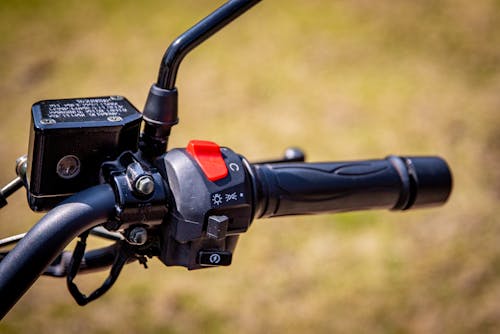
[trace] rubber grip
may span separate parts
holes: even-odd
[[[265,217],[374,209],[383,209],[404,210],[414,207],[438,205],[445,203],[451,193],[452,183],[451,173],[445,161],[438,157],[402,157],[390,156],[385,159],[348,162],[306,163],[285,163],[253,165],[256,182],[256,217]]]

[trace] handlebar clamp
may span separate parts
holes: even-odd
[[[160,173],[154,167],[150,166],[137,155],[127,151],[122,154],[114,161],[104,163],[101,168],[101,174],[104,181],[110,183],[114,190],[116,198],[115,213],[115,217],[104,225],[108,230],[115,231],[121,229],[131,228],[138,224],[142,226],[151,227],[160,225],[167,211],[166,203],[167,195],[167,189]]]

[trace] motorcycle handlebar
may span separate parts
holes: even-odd
[[[397,210],[443,204],[450,195],[452,184],[451,172],[444,160],[438,157],[402,157],[390,156],[385,159],[348,162],[259,164],[253,165],[256,182],[256,217],[260,218],[286,215],[309,214],[383,208]]]
[[[385,159],[349,162],[307,163],[273,163],[248,165],[254,189],[253,203],[255,218],[302,214],[308,214],[382,208],[401,210],[417,207],[443,204],[450,195],[452,184],[452,176],[445,161],[437,157],[411,157],[407,158],[391,156]],[[17,301],[62,251],[67,244],[81,233],[103,222],[114,215],[116,199],[111,185],[103,184],[88,189],[72,196],[51,211],[39,221],[0,263],[0,290],[1,294],[0,319],[10,310]],[[101,265],[104,257],[109,249],[98,253],[97,259]]]
[[[105,184],[90,188],[74,195],[52,210],[39,221],[0,263],[0,291],[2,292],[0,306],[0,318],[1,320],[17,301],[29,288],[45,269],[73,239],[83,232],[105,221],[114,213],[115,203],[115,197],[111,186]]]

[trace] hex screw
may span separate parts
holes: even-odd
[[[134,227],[129,233],[127,237],[127,240],[129,244],[136,245],[144,245],[147,241],[148,234],[146,228],[141,226],[137,226],[139,227]]]
[[[148,175],[141,175],[135,182],[134,187],[136,191],[143,195],[149,195],[153,193],[155,188],[154,180],[153,180],[152,176]]]

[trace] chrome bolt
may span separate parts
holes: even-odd
[[[145,228],[141,226],[137,227],[134,227],[129,233],[127,239],[128,243],[132,244],[133,245],[142,245],[146,243],[147,241],[148,234],[146,228]]]
[[[135,182],[134,186],[135,190],[141,194],[145,195],[149,195],[153,193],[154,191],[155,185],[152,176],[148,175],[141,175]]]

